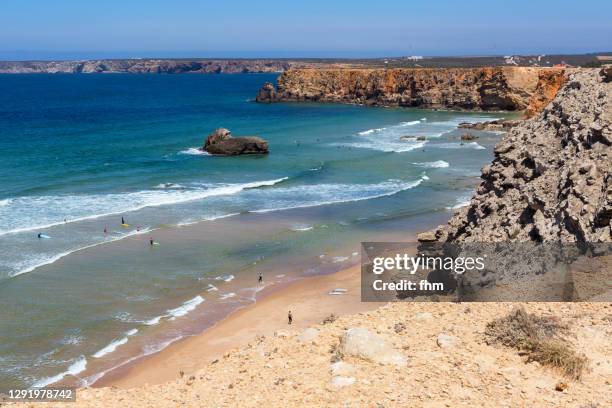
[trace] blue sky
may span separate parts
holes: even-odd
[[[438,1],[286,0],[282,1],[182,0],[169,1],[109,0],[102,1],[50,0],[0,0],[0,59],[131,57],[161,56],[174,57],[251,57],[255,56],[282,57],[364,57],[406,55],[477,55],[543,53],[580,53],[612,50],[612,1],[521,0],[507,1]]]

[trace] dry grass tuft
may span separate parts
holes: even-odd
[[[527,355],[527,362],[535,361],[543,365],[558,368],[566,375],[574,379],[580,379],[588,364],[586,357],[576,354],[571,345],[562,335],[567,332],[567,327],[552,318],[540,317],[527,313],[522,307],[505,316],[488,323],[485,332],[489,344],[501,344],[505,346],[514,348]]]

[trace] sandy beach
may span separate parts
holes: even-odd
[[[283,288],[273,288],[270,293],[262,292],[259,301],[233,313],[214,326],[195,336],[189,337],[169,346],[160,352],[143,358],[112,371],[93,384],[94,387],[109,387],[130,388],[142,386],[146,384],[158,384],[178,378],[181,371],[186,375],[190,375],[210,362],[220,357],[229,350],[244,346],[260,335],[268,336],[273,335],[275,331],[289,328],[298,329],[319,323],[332,313],[338,316],[362,312],[379,307],[381,303],[361,303],[360,298],[360,265],[356,266],[328,275],[305,278],[290,284]],[[330,295],[329,292],[338,288],[346,289],[345,295]],[[294,318],[292,326],[288,326],[287,313],[291,310]]]

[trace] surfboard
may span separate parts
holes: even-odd
[[[158,246],[161,245],[157,242],[154,242],[153,245],[154,246]]]
[[[50,236],[43,234],[42,235],[41,233],[40,238],[48,239],[52,238]]]
[[[121,224],[121,226],[125,228],[129,227],[129,224],[123,223],[125,224]]]

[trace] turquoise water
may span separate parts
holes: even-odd
[[[490,160],[497,135],[481,133],[476,142],[459,143],[457,123],[495,118],[499,115],[318,104],[257,104],[251,101],[262,83],[276,79],[274,74],[237,75],[0,75],[0,324],[0,385],[42,385],[75,375],[90,382],[101,372],[134,356],[151,353],[179,337],[196,332],[236,307],[252,302],[259,287],[252,285],[259,271],[266,271],[266,284],[276,284],[308,274],[328,272],[355,262],[359,241],[401,237],[419,227],[445,219],[452,208],[468,200],[482,165]],[[227,127],[236,135],[260,135],[270,142],[269,156],[211,157],[198,151],[208,133],[218,127]],[[153,237],[161,246],[152,248],[147,243]],[[130,227],[120,226],[122,216]],[[50,238],[37,239],[39,232]]]

